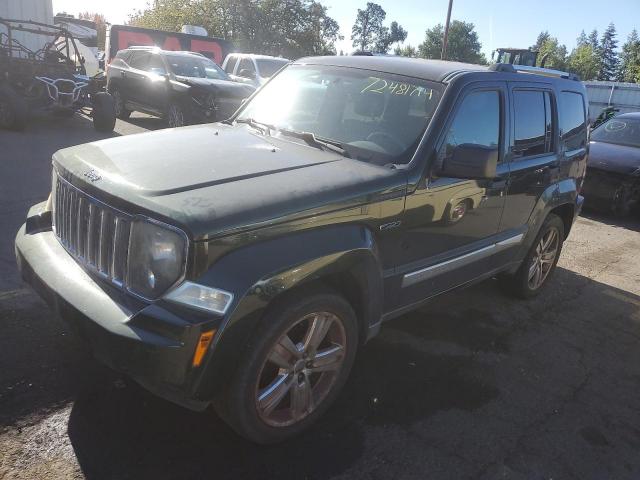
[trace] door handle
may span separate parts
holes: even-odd
[[[534,173],[538,174],[542,174],[549,170],[550,168],[549,164],[535,170]]]

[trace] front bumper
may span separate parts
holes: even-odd
[[[149,304],[139,301],[91,276],[61,246],[50,227],[50,214],[44,210],[44,203],[31,208],[26,222],[17,233],[15,244],[16,259],[23,278],[89,345],[96,358],[112,368],[129,376],[157,395],[191,409],[202,410],[209,404],[208,400],[199,398],[195,387],[201,372],[191,367],[194,351],[201,332],[214,328],[220,321],[202,315],[187,308],[161,302]]]
[[[627,206],[632,206],[640,202],[640,177],[611,172],[594,168],[588,168],[582,191],[586,199],[586,204],[591,208],[608,211],[616,208],[623,204]]]

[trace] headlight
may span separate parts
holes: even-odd
[[[129,249],[127,287],[134,293],[148,299],[154,299],[163,293],[183,277],[185,269],[186,260],[187,240],[183,233],[146,221],[137,221],[132,224]]]

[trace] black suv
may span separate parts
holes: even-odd
[[[49,201],[32,207],[16,239],[17,260],[24,278],[84,335],[99,359],[127,374],[158,395],[195,410],[212,404],[236,431],[255,442],[270,443],[296,434],[319,418],[344,386],[359,347],[379,332],[382,323],[419,306],[437,294],[497,275],[514,294],[526,298],[540,293],[553,272],[563,244],[582,205],[580,191],[588,156],[585,93],[582,83],[561,72],[497,65],[492,68],[447,62],[388,57],[336,57],[304,58],[284,68],[227,122],[104,140],[58,151],[53,158],[53,190]]]
[[[164,118],[170,127],[177,127],[193,123],[211,122],[227,119],[238,109],[243,99],[248,97],[255,91],[255,87],[234,82],[216,63],[199,53],[184,51],[165,51],[155,47],[132,47],[119,51],[107,70],[107,88],[115,100],[116,116],[121,119],[127,119],[133,111],[139,111]]]

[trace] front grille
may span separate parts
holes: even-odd
[[[57,175],[54,170],[53,189],[53,224],[54,232],[65,249],[84,267],[98,274],[119,287],[123,286],[127,268],[129,239],[132,220],[125,214],[112,208],[84,193]]]

